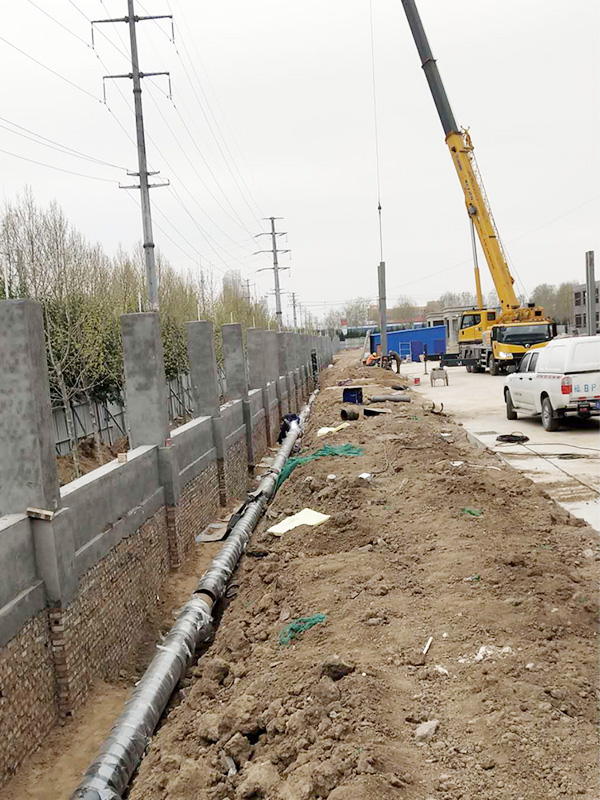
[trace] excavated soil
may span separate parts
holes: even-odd
[[[359,457],[326,457],[298,467],[283,485],[253,538],[234,578],[237,595],[228,601],[210,650],[192,667],[150,748],[131,790],[130,800],[314,800],[536,800],[598,797],[596,718],[598,666],[598,545],[595,533],[552,502],[530,480],[469,443],[462,428],[413,397],[412,404],[384,404],[392,413],[354,422],[344,430],[317,439],[318,427],[340,423],[340,380],[352,378],[357,385],[398,383],[396,375],[357,366],[355,353],[343,353],[326,373],[302,445],[303,455],[325,445],[358,444],[366,451]],[[267,532],[269,525],[307,506],[332,516],[322,527],[300,527],[278,538]],[[283,646],[279,634],[292,620],[320,613],[326,618]],[[357,478],[362,471],[374,474],[370,482]]]

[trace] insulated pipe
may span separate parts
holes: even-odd
[[[253,530],[275,492],[278,477],[299,436],[310,412],[310,406],[319,390],[312,394],[300,415],[300,423],[292,422],[272,466],[251,495],[243,515],[232,530],[227,541],[212,562],[166,638],[157,648],[156,654],[103,744],[99,754],[86,772],[82,781],[71,796],[71,800],[120,800],[149,744],[154,730],[175,688],[188,669],[198,645],[209,639],[212,633],[212,610],[223,595],[229,579],[246,547]]]
[[[387,396],[372,396],[368,398],[371,403],[386,402],[405,402],[410,403],[411,399],[410,395],[389,395]]]

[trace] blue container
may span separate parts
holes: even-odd
[[[363,393],[361,387],[349,387],[343,389],[343,402],[346,403],[363,404]]]

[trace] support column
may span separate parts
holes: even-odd
[[[241,323],[224,324],[221,329],[222,335],[224,362],[227,384],[227,395],[230,400],[240,399],[242,401],[244,422],[246,430],[247,462],[250,474],[254,473],[255,462],[252,426],[252,413],[248,393],[248,378]]]
[[[279,355],[278,332],[267,330],[265,334],[266,374],[269,381],[274,382],[275,386],[278,403],[278,414],[279,418],[277,428],[279,429],[283,415],[286,413],[283,406],[283,400],[280,381],[279,378],[280,374],[279,367]]]
[[[75,551],[69,509],[62,509],[54,443],[54,432],[46,355],[42,305],[32,300],[0,300],[0,515],[25,513],[29,506],[55,512],[52,520],[30,519],[37,571],[44,583],[49,604],[64,607],[74,596],[77,584],[74,567]]]
[[[52,511],[58,508],[60,496],[54,441],[54,433],[46,356],[42,305],[30,300],[2,300],[0,307],[0,515],[25,512],[26,508],[32,506]]]
[[[249,384],[250,389],[260,389],[262,393],[262,403],[265,415],[266,436],[268,446],[274,446],[271,433],[271,421],[270,400],[267,386],[266,351],[266,338],[264,330],[253,328],[247,330],[247,353]]]
[[[213,322],[208,321],[195,321],[187,323],[187,347],[190,370],[191,385],[194,404],[194,417],[211,415],[218,467],[220,504],[225,507],[227,500],[225,470],[226,453],[223,423],[220,412],[220,397],[217,366],[215,351]]]
[[[165,506],[169,545],[169,560],[171,569],[179,568],[184,555],[182,538],[180,534],[178,509],[181,489],[176,451],[171,444],[168,411],[168,396],[164,365],[164,354],[160,326],[160,318],[158,312],[147,312],[121,315],[121,326],[126,392],[127,419],[129,424],[130,450],[145,445],[156,445],[158,449],[159,476],[165,491]]]
[[[295,394],[294,390],[293,379],[290,373],[291,367],[290,337],[294,334],[287,332],[280,332],[277,334],[278,340],[279,375],[284,377],[288,396],[288,405],[291,413],[295,413],[295,404],[294,400]]]

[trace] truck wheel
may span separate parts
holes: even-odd
[[[506,416],[508,420],[518,420],[518,415],[514,408],[509,390],[505,391],[506,412]]]
[[[541,408],[542,423],[545,430],[550,432],[558,430],[559,426],[559,419],[555,414],[551,403],[549,397],[544,397],[542,401],[542,410]]]
[[[496,376],[500,374],[500,368],[494,357],[490,354],[488,361],[488,368],[491,375]]]
[[[468,373],[473,373],[474,371],[474,367],[469,365],[465,367]]]

